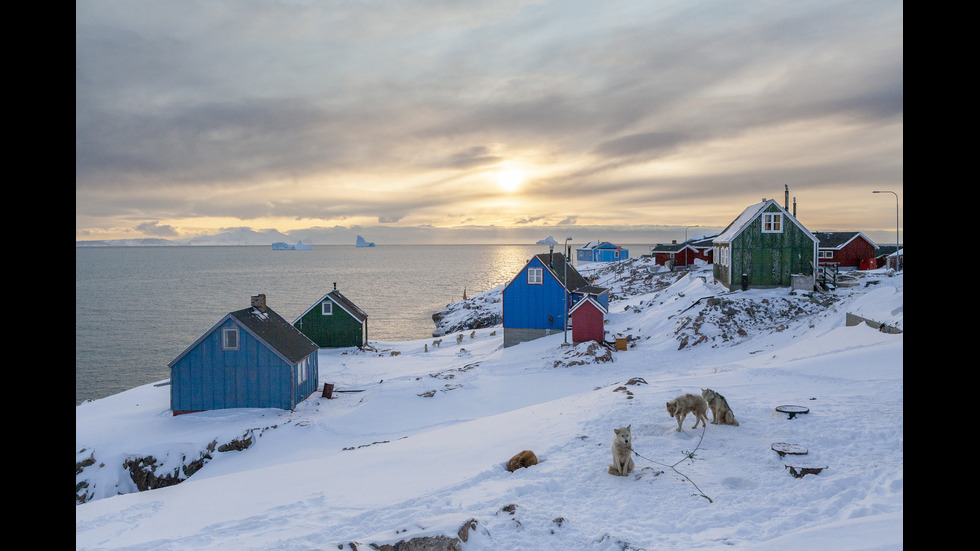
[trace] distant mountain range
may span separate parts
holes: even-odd
[[[276,230],[257,231],[247,228],[237,228],[231,231],[211,235],[201,236],[185,239],[172,240],[161,238],[143,238],[104,240],[76,241],[76,247],[140,246],[240,246],[244,245],[259,246],[270,246],[276,242],[287,241],[291,242],[297,239],[292,236],[288,236]],[[304,235],[301,239],[309,239]]]

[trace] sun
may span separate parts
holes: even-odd
[[[522,170],[511,168],[499,170],[496,174],[497,183],[499,187],[508,192],[513,192],[520,188],[526,179],[526,175]]]

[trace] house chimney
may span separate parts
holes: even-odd
[[[795,219],[797,217],[796,212],[796,197],[794,197],[793,200],[793,209],[792,214]]]
[[[788,185],[784,185],[784,209],[788,211],[789,209],[789,198]]]
[[[266,294],[258,294],[251,297],[251,306],[256,309],[263,313],[267,312],[266,299]]]
[[[333,290],[337,290],[337,283],[335,282],[333,282]]]
[[[549,246],[549,266],[553,268],[553,250],[554,246],[553,244]]]

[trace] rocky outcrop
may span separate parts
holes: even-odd
[[[242,451],[254,444],[254,431],[250,429],[246,431],[239,437],[220,445],[216,439],[209,443],[194,459],[182,455],[178,462],[168,458],[160,458],[150,455],[129,457],[122,462],[121,469],[139,491],[143,491],[175,485],[187,479],[202,468],[213,459],[215,452]],[[90,483],[91,478],[86,475],[86,469],[96,464],[95,452],[91,451],[88,457],[76,463],[76,504],[86,503],[95,497],[95,492]],[[98,468],[106,468],[105,463],[99,463]],[[87,451],[82,449],[80,453]]]

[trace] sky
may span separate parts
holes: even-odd
[[[801,222],[812,231],[862,231],[878,244],[895,243],[903,203],[903,3],[899,1],[786,1],[748,2],[671,0],[607,2],[563,1],[210,1],[78,0],[76,8],[76,241],[152,237],[180,239],[244,228],[294,233],[312,228],[355,231],[376,242],[495,243],[581,236],[580,242],[612,235],[627,242],[643,242],[652,229],[720,231],[747,206],[770,197],[784,202],[786,185]]]

